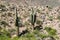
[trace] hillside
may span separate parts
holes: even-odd
[[[59,1],[55,0],[57,1],[53,0],[52,1],[50,0],[49,1],[47,0],[46,1],[45,3],[44,0],[43,1],[41,0],[34,0],[36,1],[32,0],[32,4],[30,0],[24,1],[26,0],[21,1],[23,0],[4,0],[2,1],[0,0],[0,35],[6,34],[4,35],[10,34],[7,36],[11,36],[9,37],[14,38],[16,35],[17,37],[17,27],[19,27],[19,31],[18,29],[20,36],[21,40],[23,40],[21,39],[26,40],[60,40],[60,4],[59,6],[60,2],[60,1]],[[36,13],[36,19],[34,20],[36,20],[33,26],[33,23],[32,24],[31,21],[33,22],[34,19],[34,17],[32,20],[31,15],[32,14],[35,13]],[[19,25],[17,24],[19,26],[16,26],[17,21],[16,23],[17,15],[19,20],[18,21]],[[3,35],[2,38],[0,36],[0,40],[5,40],[4,39],[2,39],[3,37]],[[15,40],[20,40],[19,38]],[[28,33],[25,33],[26,31]],[[7,40],[9,39],[5,39],[6,40]],[[23,31],[24,33],[22,33]]]

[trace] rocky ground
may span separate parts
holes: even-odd
[[[41,5],[45,6],[48,5],[52,7],[60,6],[60,0],[0,0],[2,1],[11,2],[15,3],[20,4],[20,3],[30,5]]]
[[[28,1],[25,0],[24,1],[21,0],[22,2],[20,2],[18,5],[15,3],[16,0],[12,0],[13,2],[11,2],[9,1],[9,2],[7,2],[3,0],[3,1],[0,1],[0,27],[3,28],[3,29],[6,28],[6,30],[8,30],[8,31],[16,30],[15,21],[16,20],[16,11],[15,8],[17,8],[18,11],[17,12],[18,12],[18,16],[21,21],[21,23],[24,25],[22,27],[20,27],[20,32],[22,32],[23,30],[26,30],[28,28],[30,30],[29,28],[32,27],[31,23],[30,24],[31,8],[33,8],[37,16],[37,21],[36,21],[35,26],[39,25],[40,24],[42,25],[43,29],[42,29],[45,34],[47,34],[46,31],[44,30],[45,27],[50,27],[57,30],[57,33],[56,34],[57,34],[57,36],[60,38],[60,6],[59,5],[60,3],[59,2],[55,2],[58,3],[56,5],[53,3],[52,5],[56,6],[56,7],[47,6],[47,5],[46,6],[42,6],[39,4],[39,5],[37,5],[38,3],[36,5],[34,5],[35,3],[31,5],[30,3],[28,4]],[[22,4],[22,2],[26,4]],[[46,40],[49,40],[45,38]],[[31,2],[31,0],[29,0]],[[46,4],[48,4],[48,2]],[[49,3],[50,5],[51,3]],[[58,6],[56,6],[58,4]],[[32,5],[34,5],[33,7]],[[40,1],[41,2],[42,0]],[[44,4],[42,3],[44,5]],[[41,23],[41,22],[43,22]],[[48,38],[50,38],[48,37]],[[32,0],[33,1],[33,0]],[[48,1],[48,0],[47,0]],[[36,2],[37,2],[37,1]],[[53,1],[54,2],[54,1]],[[14,3],[13,2],[14,2]],[[40,22],[40,23],[39,23]]]

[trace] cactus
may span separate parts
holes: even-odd
[[[36,13],[34,13],[33,7],[32,9],[31,19],[31,23],[33,26],[33,28],[36,21]]]
[[[16,10],[16,27],[17,25],[19,28],[19,23],[18,25],[19,20],[17,11],[17,7]]]
[[[22,25],[18,16],[17,9],[16,7],[16,21],[15,25],[17,26],[17,34],[19,37],[19,27],[23,26]]]

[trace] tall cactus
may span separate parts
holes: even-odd
[[[32,7],[32,10],[31,19],[31,23],[33,26],[34,29],[34,25],[36,21],[36,14],[33,9]]]
[[[18,18],[17,7],[16,10],[16,21],[15,25],[17,26],[17,34],[19,37],[19,33],[20,21],[19,16]]]

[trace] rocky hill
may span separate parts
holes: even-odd
[[[35,24],[34,27],[41,25],[40,27],[42,27],[42,30],[41,30],[42,32],[40,33],[48,34],[47,31],[45,30],[45,27],[51,27],[52,29],[55,29],[57,32],[56,33],[60,40],[60,6],[59,6],[59,2],[58,2],[58,6],[55,7],[53,7],[46,5],[46,4],[48,4],[48,2],[45,4],[46,6],[38,5],[36,4],[35,6],[34,4],[36,3],[37,1],[35,3],[33,2],[33,0],[32,0],[32,3],[34,3],[34,4],[32,4],[30,3],[28,4],[28,1],[25,2],[25,0],[24,1],[20,0],[23,1],[20,3],[18,5],[15,3],[15,1],[17,2],[16,0],[12,0],[13,1],[12,3],[10,1],[12,1],[10,0],[10,1],[9,0],[6,0],[5,1],[3,0],[3,1],[0,1],[0,28],[2,28],[2,29],[6,29],[7,31],[12,31],[12,30],[15,31],[14,33],[13,32],[10,33],[16,34],[16,29],[17,27],[15,26],[15,23],[16,23],[16,8],[17,8],[17,13],[20,20],[22,24],[22,27],[19,27],[20,32],[22,32],[23,30],[29,29],[29,31],[31,31],[31,29],[30,28],[32,27],[30,19],[31,19],[30,17],[32,12],[32,7],[34,11],[36,14],[37,17],[36,17],[37,19]],[[9,1],[9,2],[6,2],[6,1]],[[55,5],[54,3],[52,5]],[[41,0],[40,2],[43,1]],[[22,2],[24,3],[22,4]],[[56,40],[58,40],[57,38]],[[45,39],[47,40],[46,38]],[[51,1],[49,0],[49,1]],[[49,4],[51,4],[49,3]],[[55,34],[53,33],[53,34]],[[30,0],[29,1],[30,1]],[[47,0],[48,1],[48,0]],[[39,2],[39,1],[38,1]],[[53,1],[54,2],[54,1]],[[24,2],[25,2],[25,3]],[[56,2],[57,3],[57,2]],[[42,3],[43,4],[43,3]],[[57,4],[56,4],[57,5]],[[1,31],[2,31],[2,30]],[[40,32],[40,31],[39,31]]]

